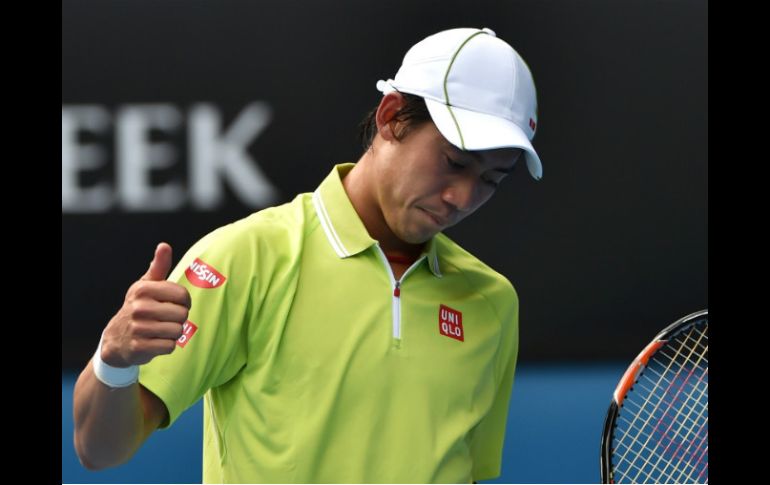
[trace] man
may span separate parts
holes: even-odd
[[[510,282],[440,233],[484,205],[521,156],[535,179],[542,175],[541,163],[530,142],[536,127],[536,92],[530,71],[519,55],[489,29],[462,28],[431,35],[411,48],[395,78],[376,84],[385,96],[364,124],[365,152],[356,164],[337,165],[313,194],[300,194],[289,204],[267,209],[207,234],[188,251],[166,281],[172,258],[170,245],[159,243],[147,273],[128,290],[124,305],[106,326],[96,353],[79,378],[75,390],[75,445],[82,464],[94,470],[126,462],[154,430],[171,425],[185,409],[204,397],[204,482],[393,482],[468,482],[498,477],[508,407],[518,348],[518,298]]]

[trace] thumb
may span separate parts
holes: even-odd
[[[165,280],[171,268],[172,256],[172,249],[170,245],[164,242],[160,242],[156,247],[153,259],[147,272],[142,276],[141,280],[157,281],[161,281]]]

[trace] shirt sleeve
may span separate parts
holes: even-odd
[[[247,232],[235,223],[215,230],[192,246],[169,276],[168,280],[186,287],[191,295],[192,304],[182,336],[171,354],[159,356],[140,368],[139,382],[163,401],[168,409],[169,419],[159,427],[167,428],[187,409],[200,399],[207,390],[227,382],[245,365],[247,353],[247,333],[250,317],[254,312],[252,295],[255,280],[250,269],[254,267],[254,252]]]
[[[505,315],[501,320],[502,327],[500,344],[496,366],[498,389],[491,407],[488,413],[473,429],[470,434],[470,449],[473,462],[472,477],[474,481],[497,478],[501,472],[502,455],[510,400],[517,360],[519,340],[518,336],[519,318],[519,306],[518,297],[514,289],[513,294],[506,297],[508,303]]]

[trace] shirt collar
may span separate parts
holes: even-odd
[[[342,184],[342,180],[355,165],[354,163],[337,164],[312,195],[313,204],[318,218],[328,241],[335,253],[343,259],[357,254],[378,243],[368,233],[360,218],[354,208]],[[438,277],[442,276],[438,262],[437,239],[435,235],[427,244],[423,253],[426,258],[431,272]]]

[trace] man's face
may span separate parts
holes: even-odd
[[[432,122],[427,122],[415,127],[400,141],[392,141],[377,147],[381,151],[379,159],[377,196],[385,221],[398,238],[412,244],[424,243],[439,232],[454,225],[474,212],[491,198],[500,182],[512,169],[522,150],[517,148],[507,148],[468,152],[456,148],[444,138]]]

